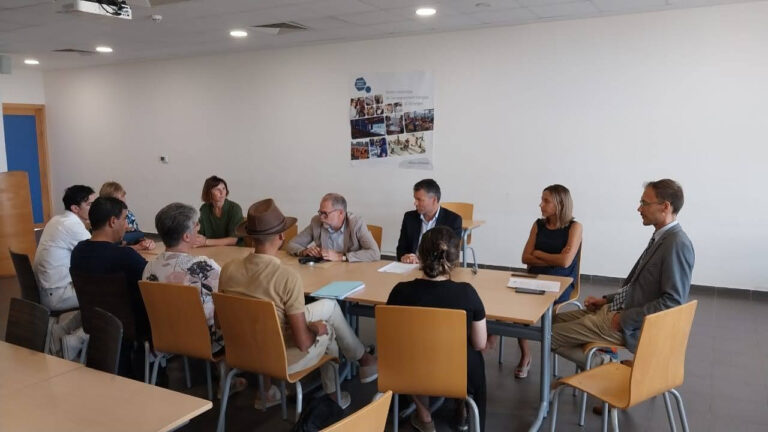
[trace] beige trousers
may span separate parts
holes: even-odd
[[[625,343],[623,334],[619,331],[614,330],[611,326],[611,321],[616,312],[609,311],[609,305],[605,305],[595,312],[590,312],[586,310],[577,310],[557,314],[553,319],[551,349],[560,355],[572,361],[584,370],[586,360],[586,356],[581,346],[587,343],[596,342],[606,342],[612,345],[621,345]]]
[[[328,330],[328,334],[317,337],[314,344],[310,348],[306,354],[295,347],[287,347],[288,373],[294,373],[316,364],[324,354],[339,356],[339,349],[348,360],[354,361],[359,359],[363,356],[365,348],[345,319],[337,302],[329,299],[321,299],[305,306],[305,317],[307,322],[322,321],[326,323]],[[332,365],[327,364],[321,367],[321,377],[323,389],[327,393],[335,392],[335,372]]]

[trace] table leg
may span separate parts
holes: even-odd
[[[548,411],[549,401],[549,393],[551,374],[550,356],[551,342],[552,310],[551,304],[541,319],[541,361],[540,394],[540,404],[538,414],[534,424],[530,427],[529,432],[534,432],[539,430]]]

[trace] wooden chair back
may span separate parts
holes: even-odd
[[[149,325],[145,309],[141,301],[140,293],[131,294],[127,286],[125,277],[122,273],[108,274],[89,274],[70,271],[81,312],[81,318],[84,331],[90,334],[93,324],[93,309],[98,307],[115,316],[123,324],[123,338],[132,341],[145,341],[149,336]]]
[[[442,207],[452,211],[458,214],[465,221],[469,220],[473,220],[473,212],[474,206],[472,203],[458,202],[445,202],[440,204]],[[467,238],[467,245],[471,244],[471,233]]]
[[[121,322],[113,315],[98,307],[93,309],[92,314],[91,326],[87,348],[86,357],[86,366],[112,374],[117,374],[120,355],[123,332],[123,327]]]
[[[559,312],[561,308],[567,304],[575,302],[579,299],[580,295],[580,286],[581,288],[580,279],[581,274],[580,270],[581,266],[582,249],[580,244],[575,260],[577,258],[577,273],[575,278],[573,282],[574,288],[569,297],[569,299],[563,302],[556,305],[555,306],[553,311],[555,314]]]
[[[6,329],[5,341],[9,343],[17,345],[40,352],[44,352],[47,332],[49,314],[48,309],[41,305],[24,299],[16,298],[10,298],[9,312]]]
[[[41,303],[39,288],[32,267],[29,256],[25,254],[16,252],[12,249],[9,249],[9,251],[11,258],[21,290],[22,298],[29,301],[39,304]]]
[[[226,362],[229,367],[266,375],[279,379],[288,380],[286,350],[282,331],[275,306],[272,302],[253,298],[214,292],[213,297],[218,319],[226,344]]]
[[[369,231],[370,231],[380,250],[382,245],[382,240],[383,228],[380,226],[368,224],[367,227]]]
[[[629,401],[628,406],[632,406],[659,394],[682,385],[684,380],[684,369],[687,345],[698,301],[695,300],[679,306],[646,316],[643,323],[631,373]]]
[[[284,241],[284,245],[289,243],[298,233],[298,224],[294,224],[287,230],[283,233],[285,238]]]
[[[379,376],[378,381],[378,388],[380,392],[391,390],[396,393],[418,395],[440,396],[463,399],[467,397],[467,329],[466,312],[462,310],[378,305],[375,310]]]
[[[212,360],[211,351],[211,339],[203,306],[201,302],[199,288],[194,286],[146,281],[139,281],[138,283],[150,323],[153,346],[158,351],[207,360]]]
[[[383,432],[385,428],[388,411],[392,397],[392,391],[387,391],[378,398],[356,412],[340,421],[322,430],[321,432],[357,432],[361,431],[372,432]]]
[[[285,238],[283,245],[283,249],[298,233],[298,226],[299,225],[295,224],[283,233]],[[248,237],[244,237],[243,242],[244,247],[253,247],[254,245],[252,240]]]
[[[34,221],[28,174],[24,171],[0,172],[0,250],[11,248],[18,252],[34,255],[36,247],[34,228]],[[0,254],[0,276],[14,276],[14,268],[9,255]]]

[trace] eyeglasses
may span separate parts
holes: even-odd
[[[317,213],[320,217],[326,218],[332,213],[336,211],[340,211],[342,209],[332,209],[334,210],[326,211],[318,210]]]
[[[663,202],[649,202],[642,200],[639,201],[641,207],[646,207],[655,204],[659,204],[661,205],[665,203]]]

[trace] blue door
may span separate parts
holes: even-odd
[[[5,142],[8,171],[27,171],[30,185],[30,193],[32,202],[34,223],[40,223],[44,221],[40,166],[36,125],[36,119],[34,115],[3,115]]]

